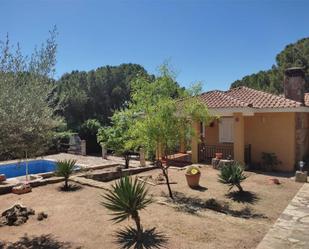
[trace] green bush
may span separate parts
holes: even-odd
[[[262,152],[262,169],[267,171],[271,171],[274,170],[277,165],[281,164],[281,163],[278,159],[275,153],[270,153]]]
[[[242,182],[248,177],[244,174],[244,170],[243,167],[240,163],[236,162],[223,166],[221,169],[219,176],[219,182],[226,184],[230,186],[230,190],[235,186],[237,187],[240,192],[244,191],[243,190],[243,188],[241,186],[241,182]]]
[[[99,153],[101,150],[101,146],[98,144],[97,139],[97,135],[98,131],[101,127],[101,125],[99,121],[95,119],[88,119],[90,120],[86,120],[81,126],[79,133],[80,138],[84,140],[86,140],[87,152],[88,153]]]
[[[145,208],[149,204],[153,202],[152,197],[147,197],[148,191],[146,188],[145,183],[140,181],[136,177],[133,181],[131,177],[125,176],[119,180],[113,185],[111,190],[107,190],[103,196],[104,200],[101,204],[105,207],[113,212],[112,215],[116,216],[112,220],[118,223],[127,219],[131,218],[135,221],[137,230],[139,236],[141,236],[142,231],[142,227],[140,223],[139,211]]]
[[[74,171],[76,164],[76,160],[65,160],[61,161],[62,160],[58,161],[57,162],[56,175],[59,176],[64,177],[64,182],[65,180],[64,186],[64,190],[68,190],[69,189],[68,180],[70,176]]]
[[[55,132],[52,139],[50,144],[49,145],[48,153],[51,154],[53,154],[61,152],[66,152],[69,146],[69,141],[71,136],[76,133],[69,131],[63,131],[61,132]]]

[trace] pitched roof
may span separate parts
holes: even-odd
[[[204,93],[199,95],[199,99],[209,107],[207,108],[237,108],[242,107],[265,108],[294,108],[303,106],[303,103],[299,102],[280,96],[273,94],[268,93],[250,88],[242,86],[241,87],[233,88],[227,91],[222,91],[216,90]],[[305,93],[305,105],[309,107],[309,93]]]

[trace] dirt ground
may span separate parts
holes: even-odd
[[[228,187],[218,182],[217,177],[218,171],[205,165],[201,170],[202,174],[200,183],[201,187],[197,190],[191,189],[186,185],[185,172],[174,169],[169,170],[171,181],[177,183],[171,185],[176,197],[183,197],[178,200],[190,200],[201,204],[212,198],[217,202],[224,204],[226,210],[232,211],[225,214],[211,210],[200,205],[190,213],[187,209],[177,209],[169,205],[162,205],[160,201],[152,204],[140,213],[141,219],[144,229],[156,228],[155,233],[164,234],[167,238],[156,237],[158,245],[168,249],[245,248],[255,248],[260,241],[302,185],[294,182],[290,178],[279,177],[280,185],[268,184],[271,176],[249,172],[245,173],[250,176],[243,184],[244,190],[248,191],[245,198],[237,198],[237,196],[227,196]],[[17,227],[0,227],[0,241],[7,242],[18,242],[26,247],[15,246],[10,248],[86,248],[93,249],[106,248],[110,249],[122,247],[115,242],[115,232],[127,225],[134,225],[131,220],[116,224],[109,220],[111,217],[106,209],[100,205],[101,197],[103,190],[85,186],[74,192],[59,192],[58,187],[62,184],[53,184],[32,189],[32,193],[21,196],[10,194],[0,196],[0,212],[16,203],[21,203],[32,208],[37,212],[43,211],[48,214],[48,219],[41,221],[37,221],[34,215],[24,224]],[[154,186],[147,184],[152,195],[158,200],[167,200],[162,195],[168,191],[166,185],[160,185]],[[159,174],[161,170],[153,170],[139,175],[150,175],[154,178]],[[241,216],[244,212],[248,216]]]

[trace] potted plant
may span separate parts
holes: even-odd
[[[12,188],[12,193],[17,194],[24,194],[30,192],[31,192],[32,189],[29,183],[21,183],[17,185]]]
[[[216,159],[222,159],[223,155],[223,153],[218,152],[216,153],[215,154]]]
[[[0,182],[2,182],[6,180],[6,178],[5,174],[0,174]]]
[[[192,188],[197,187],[199,186],[199,182],[201,173],[198,167],[194,166],[190,166],[186,171],[186,179],[189,186],[190,187]]]

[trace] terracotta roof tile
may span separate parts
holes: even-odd
[[[227,91],[219,91],[217,90],[204,93],[198,96],[209,108],[233,108],[242,107],[265,108],[288,108],[299,107],[303,105],[302,103],[280,96],[249,88],[242,86],[240,87],[234,88]],[[309,106],[309,92],[305,96],[305,105]]]
[[[238,99],[231,96],[228,96],[225,92],[217,90],[212,91],[206,92],[200,95],[199,94],[199,99],[205,103],[206,103],[209,108],[217,108],[236,107],[244,107],[248,106],[248,103],[246,103]]]

